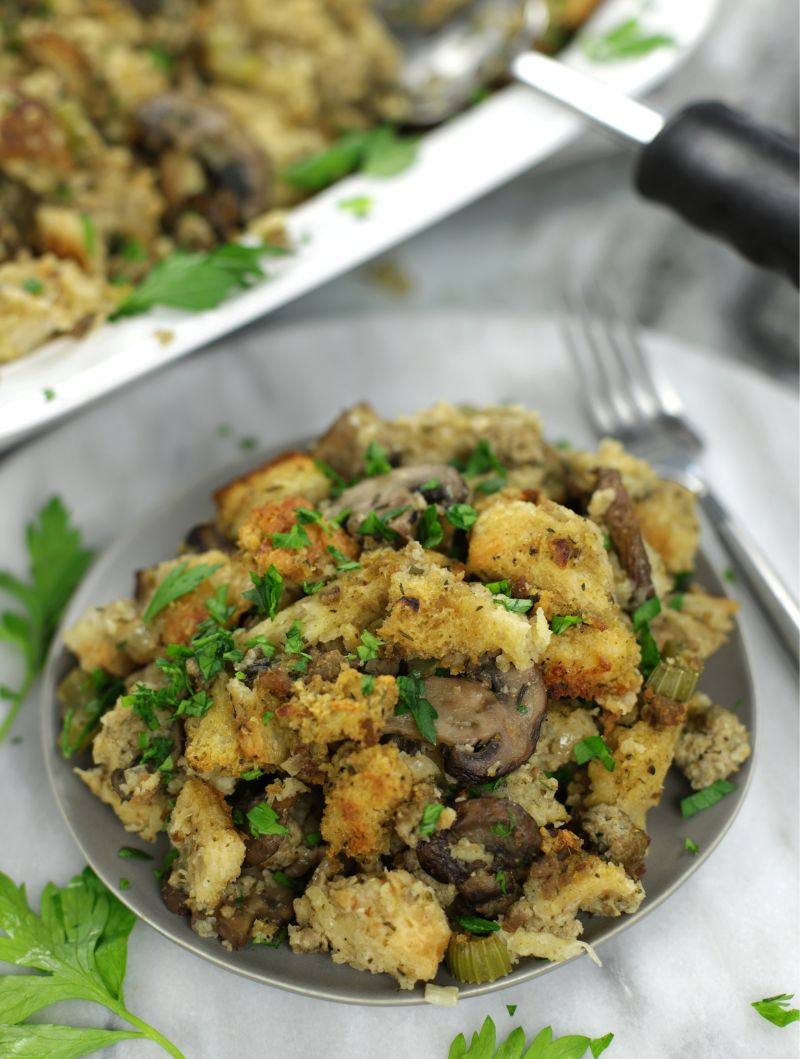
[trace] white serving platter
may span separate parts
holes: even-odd
[[[581,120],[526,88],[511,85],[423,138],[417,161],[408,171],[385,181],[354,175],[290,211],[287,227],[297,251],[290,257],[266,260],[270,280],[229,299],[216,309],[192,314],[159,307],[146,315],[102,326],[82,339],[63,338],[50,342],[32,354],[0,367],[0,450],[18,442],[25,435],[257,319],[420,231],[557,152],[581,132]],[[597,76],[628,95],[641,95],[674,73],[711,27],[718,0],[607,0],[585,29],[588,34],[603,33],[626,18],[639,17],[647,27],[673,36],[677,46],[661,48],[639,58],[598,64],[590,62],[577,44],[562,53],[563,62]],[[341,199],[368,194],[375,202],[368,219],[359,219],[338,207]]]

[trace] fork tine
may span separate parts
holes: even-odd
[[[602,322],[605,332],[605,340],[617,364],[617,383],[632,410],[633,428],[642,429],[657,416],[666,410],[655,387],[640,345],[636,340],[627,321],[607,292],[597,289],[595,299],[600,311],[595,316]]]
[[[566,345],[578,374],[585,382],[584,398],[590,417],[601,434],[618,435],[630,418],[628,411],[619,399],[619,390],[612,379],[607,358],[603,356],[597,337],[593,331],[591,314],[586,297],[577,286],[572,289],[562,288],[559,294],[559,320]]]

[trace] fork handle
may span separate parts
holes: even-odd
[[[798,191],[799,162],[797,145],[779,132],[757,124],[744,115],[718,102],[699,102],[688,106],[673,117],[641,152],[636,173],[636,187],[643,196],[673,208],[692,225],[728,242],[749,260],[780,273],[797,285],[800,254]]]
[[[798,665],[800,650],[800,611],[797,604],[757,543],[741,525],[737,524],[729,513],[712,493],[705,493],[701,498],[701,504],[710,521],[755,595],[763,611],[770,620],[788,651],[795,667]]]

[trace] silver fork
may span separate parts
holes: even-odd
[[[564,338],[579,375],[586,381],[587,410],[599,435],[615,437],[633,454],[648,460],[665,477],[676,480],[694,492],[713,527],[776,629],[796,666],[800,642],[800,608],[753,538],[736,522],[701,477],[696,461],[705,445],[702,438],[685,419],[680,398],[665,379],[652,375],[634,329],[621,318],[607,297],[594,291],[590,300],[580,287],[562,291],[559,300],[559,320]]]

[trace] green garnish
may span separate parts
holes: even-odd
[[[286,926],[282,926],[271,939],[253,939],[253,944],[264,945],[277,950],[288,937],[288,930]]]
[[[366,675],[361,677],[361,688],[362,694],[366,697],[373,693],[375,686],[375,677],[371,675]]]
[[[319,845],[322,841],[322,837],[320,831],[315,831],[304,836],[304,841],[307,846],[313,848]]]
[[[350,213],[358,219],[364,219],[368,217],[374,205],[374,200],[372,196],[363,195],[341,200],[338,203],[338,208],[342,210]]]
[[[425,509],[419,521],[417,539],[424,548],[434,548],[442,542],[444,532],[438,516],[438,508],[430,503]]]
[[[509,837],[514,831],[516,827],[516,821],[513,814],[509,809],[507,823],[504,824],[499,822],[493,825],[491,829],[493,833],[500,837]]]
[[[600,735],[588,737],[574,744],[573,751],[576,762],[581,766],[591,760],[599,759],[608,771],[615,771],[615,762],[609,747]]]
[[[296,892],[301,891],[303,887],[299,880],[288,876],[283,870],[273,870],[271,873],[276,882],[288,889],[292,890]]]
[[[436,825],[445,807],[440,803],[429,803],[424,809],[418,830],[422,835],[427,836],[432,835],[436,829]]]
[[[88,868],[62,889],[49,882],[42,894],[42,913],[37,915],[29,906],[24,886],[17,887],[9,877],[0,873],[0,929],[7,935],[0,940],[0,959],[18,967],[31,969],[35,974],[10,974],[1,977],[2,1021],[0,1028],[0,1055],[60,1059],[74,1059],[124,1040],[152,1040],[175,1059],[186,1059],[172,1043],[126,1008],[123,994],[128,938],[137,920]],[[26,1019],[57,1001],[80,1000],[98,1003],[136,1029],[115,1030],[30,1023]]]
[[[510,591],[510,582],[508,579],[505,579],[494,582],[486,583],[485,586],[492,594],[508,594]]]
[[[686,837],[684,841],[684,850],[693,856],[697,855],[699,852],[699,846],[695,841],[688,837]]]
[[[264,774],[263,770],[257,768],[253,768],[240,774],[240,779],[247,781],[250,781],[258,778]]]
[[[119,879],[118,888],[120,891],[124,891],[130,889],[130,882],[128,878],[123,877]]]
[[[276,533],[271,536],[271,542],[273,547],[294,550],[300,549],[309,546],[311,542],[307,532],[297,521],[287,533]]]
[[[474,524],[478,517],[478,513],[475,508],[468,504],[463,503],[451,506],[446,511],[446,516],[451,525],[458,529],[467,530]]]
[[[306,671],[308,663],[311,659],[311,655],[303,651],[304,642],[301,622],[297,620],[291,624],[286,635],[284,647],[286,654],[296,656],[296,658],[289,667],[290,672],[302,673]]]
[[[674,590],[677,592],[685,592],[691,587],[693,576],[693,570],[677,572],[674,576]]]
[[[175,63],[174,57],[165,47],[158,45],[151,45],[145,49],[154,67],[163,73],[170,74],[174,71]]]
[[[732,568],[728,568],[723,571],[723,577],[727,582],[732,583],[737,582],[737,576],[735,572]]]
[[[507,485],[507,479],[499,477],[488,477],[477,483],[474,488],[476,492],[487,495],[490,495],[498,491]]]
[[[495,879],[497,882],[503,895],[506,895],[507,891],[507,881],[505,872],[502,870],[498,870],[495,874]]]
[[[32,277],[24,280],[21,285],[26,292],[34,295],[38,295],[42,293],[44,289],[44,284],[38,278]]]
[[[485,439],[481,439],[466,460],[457,461],[458,467],[466,476],[471,478],[494,471],[504,479],[508,474],[493,452],[490,443]]]
[[[341,475],[325,462],[318,459],[314,461],[317,468],[328,478],[331,483],[331,496],[336,499],[349,485]]]
[[[47,402],[53,401],[56,397],[56,391],[48,387],[43,390],[43,394]]]
[[[154,859],[151,854],[143,850],[133,847],[124,846],[119,848],[118,853],[118,857],[122,859],[133,859],[143,861],[151,861]]]
[[[306,595],[314,595],[321,589],[324,587],[325,582],[321,580],[320,581],[312,582],[304,579],[303,586],[303,590]]]
[[[614,1035],[609,1033],[599,1038],[591,1038],[580,1035],[571,1035],[553,1039],[551,1026],[544,1027],[529,1044],[525,1032],[519,1027],[513,1029],[504,1042],[497,1048],[497,1031],[492,1019],[487,1016],[479,1032],[474,1032],[469,1046],[462,1033],[452,1041],[447,1059],[582,1059],[588,1048],[593,1059],[597,1059],[610,1046]],[[506,1005],[510,1015],[517,1010],[516,1005]]]
[[[533,602],[529,599],[512,598],[504,596],[498,596],[492,600],[493,604],[500,605],[504,607],[508,612],[524,614],[532,608]]]
[[[550,620],[550,627],[553,633],[557,635],[561,634],[567,629],[572,626],[580,624],[584,622],[583,616],[575,615],[555,615]]]
[[[500,925],[493,921],[477,916],[459,916],[454,919],[457,925],[467,932],[479,935],[484,935],[495,932],[500,931]]]
[[[361,644],[356,648],[356,652],[360,660],[364,662],[378,659],[380,647],[384,645],[384,641],[366,629],[361,632]]]
[[[648,623],[661,612],[661,605],[657,596],[653,596],[642,604],[633,612],[632,617],[633,627],[635,631],[639,631],[644,625]]]
[[[572,448],[572,444],[570,440],[562,438],[555,441],[555,447],[560,450],[568,450]]]
[[[162,881],[170,874],[172,866],[178,858],[179,854],[177,849],[171,848],[166,852],[159,868],[153,869],[154,876],[158,881]]]
[[[507,1012],[511,1018],[517,1012],[517,1005],[515,1004],[506,1005]]]
[[[678,44],[674,37],[668,34],[648,31],[642,27],[638,18],[632,17],[621,22],[603,35],[595,37],[581,37],[581,44],[584,52],[591,61],[600,63],[639,57],[661,47],[674,47]]]
[[[735,783],[725,780],[718,780],[710,785],[681,800],[681,813],[684,818],[690,818],[699,812],[715,805],[726,795],[735,790]]]
[[[668,608],[679,611],[683,609],[683,607],[685,596],[683,593],[677,593],[670,598],[667,603]]]
[[[780,994],[754,1002],[750,1005],[764,1018],[776,1026],[782,1028],[792,1023],[800,1020],[800,1011],[796,1008],[790,1008],[789,1005],[795,994]]]
[[[437,736],[435,724],[438,714],[433,706],[424,696],[424,682],[418,671],[406,676],[397,676],[396,681],[399,692],[399,701],[394,713],[400,715],[411,713],[418,729],[424,740],[435,746]]]
[[[280,823],[278,815],[274,808],[266,802],[254,806],[246,815],[251,835],[255,838],[265,835],[285,835],[289,833],[289,829],[284,825]]]
[[[286,168],[281,175],[285,181],[304,190],[315,191],[329,186],[350,173],[358,171],[371,176],[384,177],[393,176],[411,166],[416,159],[418,142],[416,137],[400,136],[391,126],[383,125],[370,130],[346,132],[330,147],[295,163]]]
[[[572,780],[573,774],[571,767],[568,764],[553,771],[546,771],[544,775],[548,778],[555,778],[561,788],[566,788]]]
[[[382,475],[391,471],[392,467],[388,460],[387,451],[378,443],[374,441],[369,443],[364,455],[365,472],[367,477],[374,477]]]
[[[169,604],[175,600],[193,591],[205,580],[221,567],[222,563],[212,564],[198,564],[190,567],[187,559],[182,561],[166,575],[157,587],[144,613],[143,618],[144,623],[148,624]]]
[[[274,711],[265,710],[262,715],[262,724],[267,726],[274,717]]]
[[[120,251],[122,257],[128,261],[137,262],[142,261],[146,259],[146,252],[142,243],[137,240],[125,238]]]
[[[469,793],[476,798],[494,792],[506,783],[506,777],[502,776],[485,782],[481,784],[469,788]]]
[[[272,563],[263,575],[253,572],[249,575],[254,588],[243,593],[243,597],[253,603],[259,615],[273,620],[277,613],[283,589],[283,579],[280,573],[274,565]]]
[[[207,253],[176,250],[153,267],[141,283],[123,300],[109,319],[113,320],[147,311],[156,305],[160,305],[192,311],[200,311],[214,308],[235,290],[250,287],[256,282],[267,278],[261,266],[261,258],[267,254],[279,255],[289,253],[285,248],[263,244],[253,247],[230,243],[222,245]]]
[[[409,509],[409,504],[386,511],[383,515],[379,515],[374,511],[370,511],[364,520],[359,526],[357,531],[360,535],[371,536],[389,541],[393,540],[400,535],[388,524]]]
[[[0,570],[0,589],[16,599],[24,611],[5,611],[0,614],[0,639],[18,650],[23,660],[23,674],[20,686],[16,690],[0,685],[0,698],[10,703],[0,727],[0,744],[4,740],[33,683],[43,667],[51,640],[69,599],[93,558],[93,552],[83,546],[80,531],[70,524],[69,516],[60,499],[54,497],[39,512],[34,522],[26,527],[26,545],[29,567],[29,580],[25,582],[9,572]]]
[[[336,567],[337,571],[347,571],[360,568],[362,563],[349,559],[344,553],[332,546],[328,546],[327,550],[333,557],[336,561]]]
[[[94,256],[97,246],[97,235],[95,223],[92,217],[86,213],[82,213],[80,218],[82,229],[84,246],[88,256],[90,257]]]
[[[91,693],[88,699],[70,706],[64,716],[60,738],[60,747],[63,755],[68,758],[82,748],[87,736],[95,727],[101,716],[114,706],[117,700],[124,690],[124,683],[121,678],[107,673],[101,669],[96,669],[90,674],[83,674],[83,689]],[[83,722],[77,734],[72,735],[72,727],[77,714]]]

